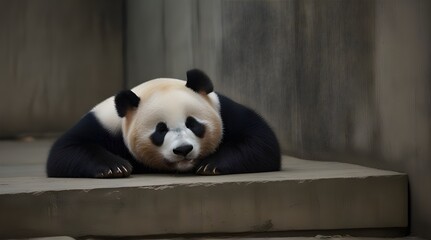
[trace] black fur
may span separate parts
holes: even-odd
[[[202,138],[204,137],[205,131],[205,126],[197,121],[195,118],[191,117],[187,117],[185,125],[186,125],[186,127],[190,129],[197,137]]]
[[[154,145],[159,146],[163,145],[165,135],[166,135],[169,130],[166,124],[162,122],[161,122],[157,124],[155,131],[150,137],[151,140]]]
[[[120,117],[124,117],[129,109],[131,108],[138,107],[140,100],[141,99],[130,90],[124,90],[120,92],[115,96],[115,104],[117,112]]]
[[[231,100],[221,94],[217,94],[220,101],[220,108],[224,131],[222,142],[216,152],[203,160],[196,168],[199,174],[225,174],[276,171],[280,170],[280,162],[281,158],[279,145],[276,137],[274,133],[265,121],[256,113],[252,110]]]
[[[187,80],[186,87],[190,88],[196,92],[200,93],[203,92],[206,94],[213,92],[213,85],[209,77],[202,71],[197,69],[195,69],[187,71]]]
[[[55,142],[50,151],[47,164],[47,173],[49,177],[102,177],[110,175],[113,177],[116,172],[122,176],[129,176],[132,170],[132,165],[125,159],[130,159],[131,155],[125,146],[121,133],[115,134],[111,134],[99,123],[94,114],[90,112],[83,117],[78,123]],[[117,168],[120,168],[121,172],[120,174]]]

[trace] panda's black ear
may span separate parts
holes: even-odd
[[[117,112],[120,117],[124,117],[130,109],[138,107],[140,100],[140,98],[134,93],[130,90],[123,90],[118,93],[115,97],[115,105]]]
[[[203,93],[208,94],[212,92],[213,90],[213,85],[209,77],[202,71],[198,69],[193,69],[188,71],[187,72],[187,80],[186,87],[190,88],[196,92],[199,93]]]

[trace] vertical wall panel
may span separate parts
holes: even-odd
[[[223,1],[223,30],[222,85],[229,95],[244,103],[257,109],[268,118],[277,132],[284,151],[301,157],[313,157],[318,154],[326,154],[331,152],[360,151],[350,140],[350,135],[355,134],[353,121],[358,111],[364,111],[369,115],[371,111],[369,99],[362,94],[369,92],[373,76],[372,66],[373,34],[373,5],[371,1],[339,1],[321,1],[251,1],[246,3],[242,1]],[[368,128],[363,130],[371,132]]]
[[[48,0],[33,1],[29,0],[14,1],[10,0],[2,0],[0,4],[0,93],[2,100],[0,104],[0,133],[1,137],[23,134],[36,134],[63,131],[69,127],[94,105],[104,98],[121,89],[122,79],[122,1],[84,0],[66,0],[62,1]]]
[[[388,0],[381,0],[376,3],[375,70],[375,96],[377,100],[379,127],[381,134],[381,166],[389,166],[398,170],[407,172],[409,175],[412,213],[411,224],[413,234],[431,239],[431,185],[431,135],[431,2],[426,0],[409,1],[405,0],[392,1]]]
[[[172,77],[184,79],[188,69],[195,68],[205,69],[214,79],[218,79],[220,71],[219,63],[221,54],[221,29],[220,0],[150,0],[146,1],[136,0],[128,0],[127,5],[127,76],[128,87],[132,87],[150,79],[161,77]]]
[[[297,92],[295,87],[296,75],[296,59],[292,56],[296,56],[296,36],[295,32],[296,2],[292,1],[274,1],[270,2],[260,1],[251,1],[246,4],[242,1],[223,1],[222,8],[222,23],[223,29],[222,36],[222,57],[220,63],[222,71],[220,78],[215,80],[218,90],[234,99],[255,109],[266,118],[277,133],[282,147],[285,151],[291,148],[297,148],[302,146],[301,142],[291,141],[292,138],[298,140],[301,123],[298,118]]]
[[[204,0],[189,0],[171,1],[165,0],[156,2],[128,1],[129,17],[128,36],[133,36],[128,41],[129,78],[127,83],[132,86],[148,79],[163,76],[185,78],[185,72],[193,66],[206,70],[213,79],[217,90],[234,99],[255,109],[267,119],[276,132],[284,153],[311,159],[350,162],[376,167],[407,172],[411,183],[412,234],[430,238],[431,200],[431,189],[427,183],[431,182],[431,78],[431,2],[426,0],[293,0],[279,1],[251,0],[247,1],[235,0],[208,1]]]

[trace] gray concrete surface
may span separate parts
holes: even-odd
[[[23,138],[18,140],[0,140],[0,166],[12,166],[31,165],[35,164],[40,165],[45,163],[47,158],[48,152],[54,140],[52,138],[42,139],[27,138]]]
[[[36,176],[41,177],[45,176],[45,164],[50,146],[52,145],[53,141],[52,139],[38,139],[37,141],[32,138],[27,138],[17,141],[7,140],[0,141],[0,178],[9,177],[15,177]]]
[[[8,157],[9,161],[0,160],[0,238],[50,236],[137,236],[176,234],[192,234],[295,231],[303,230],[405,228],[408,224],[407,176],[403,174],[342,163],[308,161],[285,156],[283,160],[283,171],[270,173],[246,174],[208,177],[187,175],[137,175],[124,179],[58,179],[45,177],[43,167],[50,141],[41,142],[32,142],[45,150],[39,148],[40,155],[18,150],[18,146],[27,146],[32,143],[20,143],[6,142],[7,148],[0,142],[0,157],[8,156],[7,152],[13,150],[17,152],[16,157],[33,157],[29,164],[11,164],[12,156]]]
[[[65,0],[61,1],[51,0],[22,0],[18,1],[10,0],[0,0],[0,97],[0,111],[3,115],[0,119],[0,138],[26,134],[32,134],[43,135],[54,132],[61,132],[68,128],[97,103],[118,91],[122,89],[123,79],[123,16],[122,1],[112,0]]]
[[[45,237],[35,238],[31,238],[31,240],[73,240],[74,238],[66,236],[55,236],[51,237]]]

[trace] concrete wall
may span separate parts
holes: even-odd
[[[416,1],[394,1],[386,0],[376,2],[374,79],[373,97],[376,102],[377,115],[367,116],[376,119],[377,124],[376,129],[377,134],[375,138],[379,138],[379,148],[374,156],[376,161],[381,161],[381,165],[409,173],[411,197],[411,220],[412,232],[430,239],[431,236],[431,119],[431,2],[426,0]]]
[[[36,1],[28,0],[0,0],[0,111],[2,115],[0,119],[0,137],[6,137],[23,134],[39,134],[49,132],[63,131],[76,121],[95,104],[104,98],[118,91],[122,86],[123,78],[122,43],[122,1],[87,0],[40,0]]]
[[[128,0],[127,63],[128,86],[132,86],[149,79],[162,76],[185,78],[185,70],[196,67],[206,70],[213,79],[217,90],[257,110],[268,120],[277,133],[284,153],[306,158],[343,161],[401,171],[409,173],[411,190],[411,228],[414,235],[431,238],[431,173],[431,68],[431,2],[424,0],[337,0],[325,1],[313,0],[269,1],[179,0],[150,1]]]

